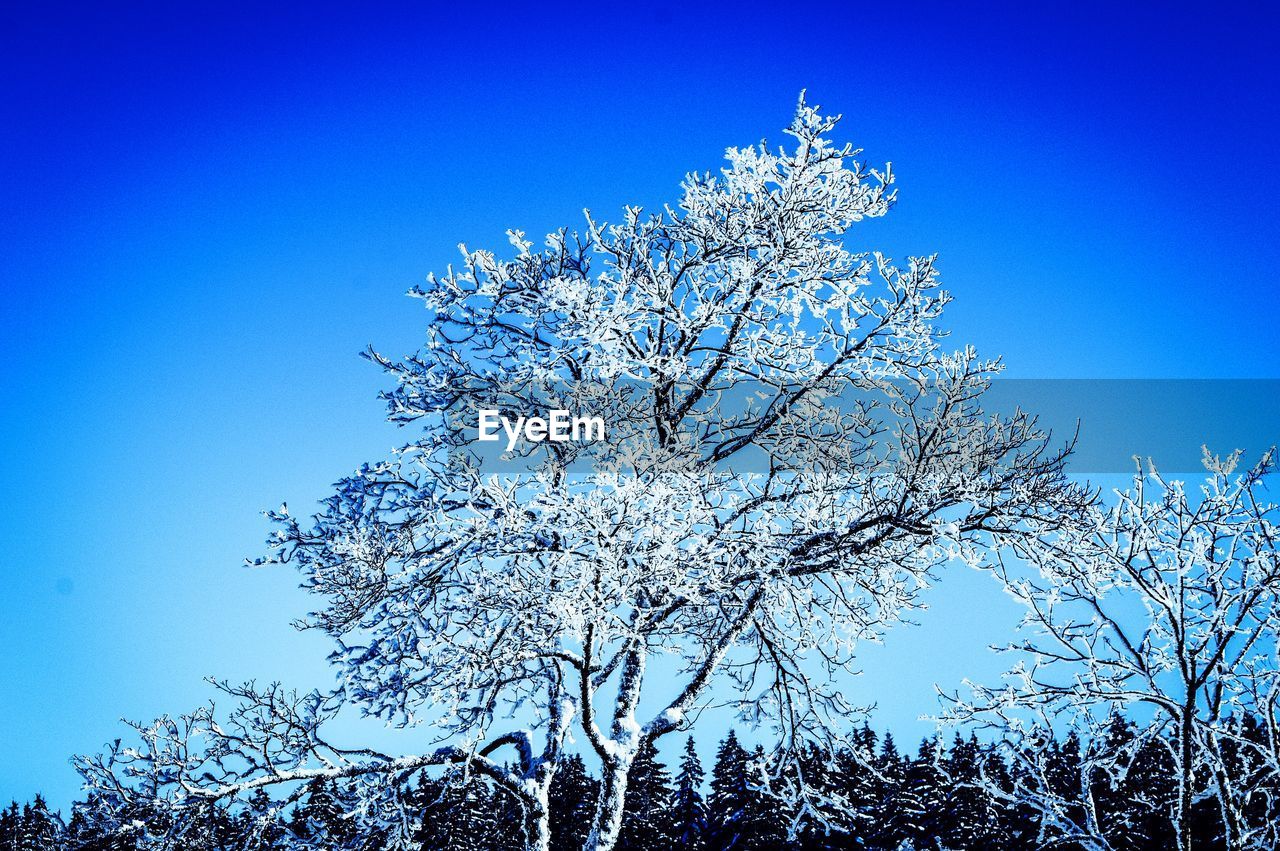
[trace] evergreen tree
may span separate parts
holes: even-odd
[[[757,745],[748,762],[748,782],[745,812],[742,819],[743,827],[739,848],[743,851],[783,851],[787,848],[788,822],[783,804],[768,783],[765,771],[766,757],[762,746]]]
[[[794,771],[801,776],[796,779],[809,791],[807,799],[800,804],[804,809],[791,815],[791,820],[796,821],[795,842],[796,851],[826,851],[843,848],[846,844],[849,819],[840,801],[836,800],[837,786],[837,760],[830,752],[810,742],[797,756]]]
[[[1231,719],[1234,737],[1222,742],[1221,746],[1226,774],[1237,783],[1250,790],[1240,811],[1240,822],[1236,832],[1252,831],[1258,844],[1268,843],[1280,847],[1280,779],[1266,759],[1259,756],[1270,752],[1274,744],[1260,720],[1251,714]]]
[[[981,773],[985,780],[982,799],[987,818],[984,840],[993,848],[1012,849],[1014,840],[1010,824],[1005,815],[1008,809],[1007,800],[1012,794],[1012,778],[1009,767],[1001,753],[992,747],[983,746],[979,756]],[[998,797],[993,796],[990,790],[991,786],[998,790]]]
[[[429,782],[424,777],[419,786],[419,796],[423,800],[422,821],[415,837],[423,849],[446,848],[455,851],[491,851],[499,846],[502,832],[499,823],[498,805],[488,783],[477,777],[469,777],[464,781],[454,778],[439,782]]]
[[[938,764],[940,747],[937,738],[925,738],[920,742],[916,757],[909,762],[905,771],[903,800],[904,806],[904,826],[907,839],[915,849],[931,849],[939,847],[947,785]]]
[[[1141,818],[1141,803],[1134,799],[1134,782],[1130,776],[1131,760],[1130,754],[1135,737],[1133,724],[1118,713],[1113,713],[1106,728],[1104,739],[1090,743],[1091,755],[1102,758],[1105,768],[1094,771],[1089,778],[1089,787],[1100,832],[1117,851],[1140,851],[1150,846],[1145,831],[1146,825]]]
[[[318,778],[308,784],[303,803],[295,811],[291,820],[291,829],[295,836],[319,848],[340,848],[348,844],[355,836],[356,831],[350,820],[339,791],[331,784]]]
[[[943,847],[957,851],[981,851],[1001,847],[998,816],[993,802],[981,784],[984,755],[981,746],[973,734],[967,740],[957,734],[941,766],[947,782],[946,795],[939,839]]]
[[[905,842],[912,839],[914,822],[919,807],[913,800],[914,791],[907,782],[907,763],[898,752],[891,733],[885,732],[880,752],[874,762],[873,797],[870,809],[871,821],[871,845],[876,848],[895,851]]]
[[[1174,773],[1173,759],[1167,743],[1156,737],[1149,737],[1138,748],[1130,765],[1125,784],[1125,792],[1137,812],[1131,821],[1151,848],[1176,848],[1177,838],[1173,817],[1177,800],[1177,784]]]
[[[740,851],[739,836],[748,801],[748,753],[740,746],[735,730],[731,730],[719,746],[712,774],[710,795],[708,801],[709,848],[713,851]]]
[[[850,748],[834,754],[809,744],[777,778],[768,774],[762,746],[748,753],[732,730],[719,745],[706,800],[702,793],[704,774],[692,737],[686,741],[674,783],[650,743],[637,755],[625,804],[619,851],[967,851],[973,849],[1082,851],[1091,845],[1063,841],[1036,809],[1017,796],[1017,789],[1037,787],[1026,766],[1041,761],[1054,794],[1068,802],[1065,815],[1083,827],[1086,800],[1109,847],[1117,851],[1158,851],[1178,845],[1174,824],[1177,794],[1170,740],[1139,729],[1118,713],[1109,720],[1104,738],[1084,744],[1073,731],[1060,740],[1046,734],[1027,758],[1006,763],[998,751],[959,734],[945,751],[935,739],[924,738],[914,759],[901,754],[891,733],[879,736],[864,724]],[[385,851],[392,838],[359,826],[352,815],[353,789],[316,780],[307,787],[286,828],[266,791],[259,789],[231,815],[225,807],[206,804],[171,812],[150,807],[122,807],[93,796],[74,806],[67,827],[41,797],[0,810],[0,851],[133,851],[146,846],[198,851],[272,851],[290,849]],[[408,797],[421,816],[412,839],[419,851],[520,851],[530,824],[520,800],[483,777],[432,779],[423,775]],[[599,789],[581,757],[574,754],[559,765],[550,796],[551,851],[579,851],[585,842]],[[1233,739],[1223,747],[1224,767],[1237,782],[1251,782],[1259,793],[1236,819],[1265,830],[1275,817],[1275,781],[1255,757],[1265,731],[1254,718],[1233,720]],[[1226,847],[1223,818],[1207,809],[1214,801],[1197,805],[1191,827],[1197,850],[1218,851]],[[784,804],[782,791],[802,788],[813,794],[802,802]],[[850,816],[845,799],[851,798],[856,812]],[[1197,778],[1206,789],[1213,776]],[[1267,840],[1250,847],[1271,847]]]
[[[497,819],[497,825],[490,851],[525,851],[525,838],[530,828],[528,814],[521,801],[509,792],[490,786],[491,792]]]
[[[690,736],[687,740],[676,779],[676,787],[673,805],[672,834],[676,847],[689,851],[705,851],[708,830],[707,812],[700,789],[705,775],[695,748],[694,738]]]
[[[1006,838],[1008,851],[1036,851],[1040,846],[1040,818],[1034,807],[1019,799],[1009,803],[1004,804],[1000,810],[1001,828]],[[1018,790],[1033,788],[1035,783],[1021,759],[1014,759],[1011,766],[1007,767],[1008,788],[1016,799]]]
[[[1050,753],[1046,770],[1048,786],[1053,794],[1061,800],[1067,802],[1065,815],[1073,824],[1085,825],[1085,810],[1082,800],[1082,751],[1080,741],[1075,731],[1070,731],[1061,743],[1055,739],[1049,743]],[[1072,845],[1067,847],[1073,851]]]
[[[136,847],[136,843],[131,835],[111,830],[110,824],[98,815],[107,809],[98,796],[91,794],[85,801],[75,804],[66,830],[67,846],[75,851],[130,851]],[[8,846],[0,846],[3,851],[9,851]]]
[[[854,731],[850,746],[839,753],[836,758],[836,789],[848,809],[844,827],[847,832],[834,847],[841,849],[855,848],[862,849],[870,845],[876,832],[873,812],[877,799],[877,788],[875,763],[878,737],[865,722],[862,727]]]
[[[664,851],[671,846],[671,827],[670,820],[673,795],[667,770],[658,760],[658,754],[652,741],[646,740],[642,744],[633,764],[624,802],[623,821],[617,847],[618,851]]]
[[[575,754],[561,762],[552,781],[549,798],[551,842],[552,851],[579,851],[584,845],[590,829],[599,785],[588,775],[582,756]]]
[[[270,851],[284,847],[284,841],[287,831],[271,808],[275,805],[265,789],[258,789],[250,798],[246,805],[237,816],[234,823],[235,847],[240,851]]]
[[[228,851],[237,847],[235,823],[224,807],[216,804],[208,803],[193,807],[183,812],[181,816],[165,820],[170,824],[165,837],[174,845],[188,851]]]
[[[16,851],[18,839],[18,833],[21,821],[21,813],[17,801],[13,801],[0,815],[0,851]]]

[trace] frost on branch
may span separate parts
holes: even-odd
[[[1275,505],[1266,498],[1267,483],[1273,480],[1273,453],[1238,474],[1239,453],[1220,459],[1205,451],[1206,477],[1198,489],[1162,477],[1154,467],[1140,468],[1131,486],[1051,535],[1017,540],[995,570],[1008,592],[1024,606],[1023,639],[1007,649],[1018,660],[1000,686],[974,686],[970,695],[956,696],[951,719],[982,724],[997,735],[1021,780],[1006,796],[1040,814],[1045,842],[1070,840],[1092,849],[1127,847],[1136,825],[1104,823],[1092,807],[1070,807],[1064,800],[1073,791],[1055,787],[1040,743],[1050,729],[1069,725],[1087,740],[1111,745],[1088,750],[1080,770],[1086,801],[1098,795],[1090,789],[1118,790],[1146,759],[1165,765],[1177,782],[1164,798],[1144,787],[1141,801],[1173,818],[1178,848],[1191,849],[1196,812],[1211,811],[1229,851],[1275,848],[1280,841],[1280,805],[1267,791],[1280,777],[1280,647],[1280,556]],[[1132,733],[1117,738],[1116,725],[1128,717],[1140,723]]]
[[[1062,476],[1065,449],[1054,449],[1027,414],[998,419],[983,412],[981,396],[1000,366],[965,348],[947,350],[936,323],[947,301],[931,256],[895,264],[883,255],[848,251],[842,237],[860,220],[885,215],[894,201],[891,170],[868,167],[852,147],[829,139],[837,123],[801,100],[783,147],[730,148],[722,171],[687,176],[679,203],[654,212],[628,207],[613,224],[588,214],[583,230],[552,232],[539,247],[514,230],[506,253],[463,248],[460,263],[412,292],[429,311],[425,345],[402,361],[369,352],[396,382],[385,395],[390,418],[411,430],[402,449],[347,476],[310,520],[276,512],[271,561],[295,565],[319,604],[305,624],[333,636],[340,686],[324,700],[422,731],[449,759],[489,771],[520,798],[530,818],[529,847],[546,847],[546,784],[569,737],[596,753],[604,774],[588,848],[609,850],[616,842],[630,769],[643,744],[694,724],[708,706],[729,702],[747,719],[782,732],[772,769],[798,797],[808,793],[793,758],[808,744],[837,742],[852,707],[834,684],[861,640],[874,639],[910,610],[936,569],[953,558],[980,564],[989,541],[1045,532],[1085,500]],[[317,727],[288,742],[289,760],[252,760],[231,774],[184,770],[185,760],[211,758],[165,747],[130,757],[150,771],[146,794],[185,803],[290,780],[294,771],[399,776],[411,764],[353,750],[334,763]],[[562,408],[606,417],[606,442],[531,444],[496,466],[475,440],[480,408],[519,414]],[[646,676],[658,656],[675,660],[679,679]],[[110,787],[119,765],[89,766],[94,787]],[[515,752],[514,769],[489,759],[496,748]],[[242,757],[259,746],[214,740]]]

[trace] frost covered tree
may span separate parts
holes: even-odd
[[[947,349],[937,323],[948,300],[930,256],[900,264],[846,247],[850,227],[888,212],[894,200],[891,170],[869,168],[851,146],[830,140],[837,123],[802,100],[787,131],[790,146],[731,148],[721,172],[688,175],[678,203],[650,213],[631,207],[612,225],[588,215],[583,231],[557,230],[539,247],[512,230],[510,254],[462,248],[462,262],[412,292],[428,309],[427,339],[420,351],[400,361],[370,352],[397,382],[386,394],[390,418],[414,433],[397,453],[358,468],[308,519],[274,511],[273,561],[295,564],[320,603],[307,624],[334,637],[340,685],[332,694],[295,697],[278,689],[224,688],[241,702],[227,722],[211,708],[138,728],[142,742],[79,763],[104,800],[158,799],[176,813],[200,801],[239,798],[264,786],[327,778],[353,781],[359,817],[394,833],[411,776],[443,765],[486,776],[525,808],[531,848],[547,848],[549,790],[569,734],[592,750],[603,768],[587,849],[607,851],[616,845],[634,760],[660,737],[691,726],[707,706],[728,701],[749,723],[770,725],[781,734],[771,770],[780,777],[808,742],[837,742],[851,707],[839,687],[859,641],[876,638],[915,605],[919,592],[950,559],[979,563],[992,539],[1046,532],[1083,500],[1062,475],[1063,457],[1029,415],[991,416],[981,396],[1000,366],[967,348]],[[476,429],[482,409],[511,418],[560,409],[603,418],[608,438],[591,442],[523,441],[498,459]],[[419,755],[399,756],[331,742],[324,725],[345,706],[421,732],[432,744]]]
[[[750,801],[749,753],[740,745],[735,731],[731,729],[725,739],[719,744],[715,761],[712,768],[711,789],[708,802],[709,847],[719,849],[731,848],[737,841]]]
[[[874,828],[874,842],[879,847],[896,849],[913,837],[913,826],[919,815],[919,801],[914,795],[915,790],[908,786],[908,763],[899,755],[893,736],[886,731],[879,754],[873,764],[875,770],[874,797],[869,806],[870,821]]]
[[[1205,450],[1206,480],[1196,489],[1162,477],[1152,466],[1138,471],[1131,486],[1050,536],[1017,540],[997,570],[1007,590],[1025,606],[1024,639],[1008,648],[1020,658],[1001,686],[976,686],[952,708],[952,719],[977,722],[997,732],[1017,766],[1011,795],[1018,805],[1035,807],[1045,834],[1092,849],[1121,849],[1139,831],[1159,836],[1166,816],[1173,824],[1178,849],[1209,841],[1231,850],[1275,848],[1280,840],[1274,791],[1280,778],[1280,728],[1276,724],[1280,695],[1280,551],[1275,506],[1264,497],[1274,458],[1270,452],[1254,467],[1238,472],[1239,452],[1223,460]],[[1076,748],[1068,775],[1044,743],[1047,730],[1065,725],[1080,733],[1090,746]],[[1118,790],[1133,792],[1135,807],[1108,806]],[[1126,715],[1136,723],[1118,726],[1117,715]],[[1146,770],[1150,782],[1129,775]]]
[[[706,851],[707,813],[701,790],[704,778],[704,771],[695,747],[694,739],[691,735],[686,741],[675,780],[672,821],[672,837],[679,847],[691,851]]]
[[[286,826],[275,814],[274,803],[265,789],[259,789],[251,796],[235,821],[233,832],[237,840],[237,847],[242,851],[269,851],[273,849],[285,847]]]
[[[37,794],[32,802],[25,804],[20,808],[16,801],[11,803],[8,808],[0,811],[0,851],[53,851],[65,847],[65,832],[60,816],[50,812],[43,797]]]

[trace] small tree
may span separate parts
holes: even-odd
[[[705,851],[708,826],[706,808],[701,791],[704,778],[704,771],[695,747],[694,739],[691,735],[686,741],[675,782],[676,787],[673,804],[673,818],[672,837],[678,847],[690,851]]]
[[[1261,494],[1273,468],[1271,452],[1252,468],[1237,474],[1238,453],[1222,460],[1204,450],[1208,476],[1197,493],[1159,475],[1153,467],[1141,471],[1110,507],[1099,503],[1078,522],[1040,539],[1021,538],[997,571],[1007,590],[1024,604],[1026,639],[1009,648],[1022,659],[1000,687],[975,687],[973,695],[955,703],[953,719],[983,723],[999,733],[1011,757],[1024,762],[1014,794],[1019,804],[1036,806],[1051,833],[1099,849],[1121,848],[1134,827],[1129,819],[1110,820],[1091,790],[1127,788],[1134,765],[1168,764],[1174,787],[1170,817],[1180,849],[1192,849],[1198,801],[1211,806],[1222,846],[1230,850],[1274,848],[1279,841],[1276,802],[1266,793],[1280,778],[1276,712],[1280,697],[1280,552],[1275,507]],[[1047,749],[1038,745],[1059,722],[1081,731],[1092,744],[1072,756],[1077,774],[1065,783],[1055,780]],[[1129,713],[1143,723],[1118,738],[1113,725],[1115,713]],[[1247,719],[1260,719],[1268,735],[1243,735]],[[1152,808],[1163,805],[1154,788],[1138,802]]]

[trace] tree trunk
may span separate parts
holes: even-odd
[[[1179,841],[1180,851],[1193,851],[1191,827],[1192,793],[1194,768],[1192,757],[1192,729],[1195,709],[1194,696],[1182,707],[1182,717],[1179,724],[1179,746],[1180,762],[1178,784],[1178,801]]]
[[[620,762],[604,771],[592,829],[585,844],[584,851],[613,851],[618,840],[622,824],[624,803],[629,776],[630,765],[629,760],[626,764]]]
[[[640,745],[641,730],[634,717],[646,668],[646,648],[634,642],[626,656],[620,677],[609,738],[610,746],[600,751],[604,762],[601,787],[592,828],[585,845],[585,851],[613,851],[621,829],[625,796],[631,768]]]
[[[544,806],[530,814],[527,839],[525,845],[527,851],[550,851],[549,807]]]

